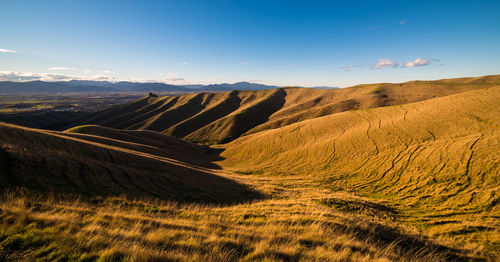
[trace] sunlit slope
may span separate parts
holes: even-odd
[[[456,223],[472,220],[497,221],[493,228],[483,226],[477,231],[489,231],[498,240],[498,218],[500,214],[498,204],[500,193],[500,111],[500,87],[493,87],[410,104],[380,108],[345,112],[304,121],[280,128],[242,137],[224,146],[227,150],[220,155],[226,158],[222,165],[242,171],[286,175],[306,176],[316,178],[326,187],[351,190],[389,200],[404,210],[415,212],[414,216],[425,215],[431,217],[440,217],[443,224]],[[461,216],[459,221],[442,221],[454,215]]]
[[[85,116],[72,123],[69,127],[87,124],[93,124],[120,129],[139,130],[152,130],[196,142],[210,144],[225,143],[244,135],[288,125],[305,120],[345,111],[409,103],[493,86],[500,84],[500,76],[484,76],[486,77],[451,79],[432,81],[416,81],[394,84],[377,84],[361,85],[349,88],[330,90],[322,90],[302,88],[283,88],[271,90],[251,91],[234,91],[222,93],[204,93],[192,94],[174,97],[146,97],[125,105],[115,107]]]
[[[95,142],[88,137],[83,139],[69,136],[72,134],[26,128],[0,123],[0,189],[5,190],[11,188],[24,187],[34,191],[78,194],[86,196],[114,196],[123,194],[133,197],[149,197],[186,202],[213,202],[217,203],[241,201],[253,198],[258,195],[244,186],[228,179],[215,175],[204,169],[163,156],[159,154],[155,155],[140,149],[121,145],[118,141],[114,144],[107,144],[105,139],[94,136]],[[192,146],[187,143],[186,147]]]

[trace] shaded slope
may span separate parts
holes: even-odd
[[[439,81],[416,81],[394,84],[377,84],[361,85],[348,88],[331,90],[324,90],[301,88],[286,88],[270,90],[252,91],[235,91],[224,93],[203,93],[172,97],[147,97],[126,105],[112,108],[83,117],[66,127],[88,124],[94,124],[113,128],[139,130],[154,130],[195,142],[211,144],[228,142],[241,136],[292,124],[305,120],[345,111],[371,108],[409,103],[489,87],[500,84],[500,76],[484,76],[486,77],[437,80]]]
[[[89,196],[119,195],[123,194],[133,197],[149,197],[186,202],[212,202],[219,203],[245,201],[259,196],[259,194],[238,183],[211,173],[207,170],[189,165],[167,158],[129,149],[117,147],[70,137],[66,134],[62,134],[55,132],[48,132],[0,123],[1,162],[10,163],[8,166],[4,166],[0,178],[0,186],[3,190],[14,187],[24,187],[37,191],[46,192],[51,191]]]
[[[265,96],[261,98],[251,102],[228,115],[203,127],[187,136],[186,139],[199,142],[203,142],[211,144],[224,143],[237,138],[242,134],[255,126],[268,120],[269,116],[281,108],[285,101],[286,92],[282,89],[275,89],[265,93]]]
[[[194,165],[209,168],[220,168],[211,162],[221,160],[217,151],[206,146],[199,145],[191,142],[178,139],[158,132],[146,130],[141,131],[131,130],[122,130],[109,128],[93,125],[85,125],[72,128],[58,134],[62,135],[113,146],[129,149],[154,155],[166,157]]]
[[[0,114],[0,121],[33,128],[48,129],[56,130],[66,125],[70,122],[77,117],[87,114],[85,112],[65,111],[49,111],[47,112],[26,113],[4,114]]]
[[[499,245],[498,230],[500,224],[493,218],[500,215],[498,204],[500,197],[499,169],[500,135],[500,86],[404,105],[346,112],[304,121],[284,127],[242,137],[224,146],[227,150],[220,155],[226,159],[221,165],[242,171],[316,178],[321,185],[328,188],[344,189],[391,201],[395,205],[408,212],[408,221],[435,221],[436,217],[444,224],[436,224],[436,234],[447,234],[470,227],[472,231],[460,235],[471,240],[496,241],[491,245]]]
[[[205,126],[210,124],[218,119],[223,117],[229,114],[234,111],[240,106],[241,98],[239,97],[237,92],[228,92],[223,98],[196,115],[185,120],[173,126],[167,130],[167,134],[179,137],[183,137]]]

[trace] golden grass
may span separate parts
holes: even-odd
[[[274,193],[272,199],[230,206],[218,206],[161,202],[132,201],[122,197],[107,198],[91,202],[80,200],[62,200],[17,194],[6,194],[0,204],[0,248],[3,259],[28,260],[47,260],[118,261],[124,260],[139,261],[329,261],[349,260],[364,261],[437,261],[462,258],[480,258],[481,254],[472,250],[450,248],[437,242],[425,239],[414,230],[397,225],[389,219],[376,218],[360,213],[347,213],[319,203],[319,199],[357,199],[360,203],[367,201],[345,194],[333,194],[326,192],[304,193],[304,197],[297,197],[285,191]],[[269,181],[256,181],[254,186],[265,183],[269,187]],[[278,188],[282,180],[276,180],[271,183]]]
[[[89,121],[119,128],[141,129],[137,131],[88,126],[65,132],[44,131],[0,123],[0,186],[4,192],[0,199],[0,260],[161,261],[413,261],[498,260],[500,247],[499,171],[500,127],[498,75],[486,77],[433,81],[416,81],[400,84],[364,85],[336,91],[289,88],[256,92],[233,92],[217,94],[196,94],[178,97],[146,98],[92,115]],[[157,129],[166,133],[212,142],[235,140],[212,149],[143,129]],[[223,169],[202,161],[204,157],[221,165]],[[262,109],[273,103],[281,105],[269,111]],[[261,112],[264,117],[248,118]],[[27,189],[11,190],[19,186]]]
[[[318,187],[347,191],[387,201],[400,212],[398,221],[416,226],[435,238],[450,239],[463,244],[476,244],[485,249],[499,251],[500,243],[500,210],[497,204],[500,192],[498,164],[500,160],[500,116],[498,112],[500,97],[500,87],[493,87],[406,105],[341,113],[305,121],[281,128],[242,137],[224,146],[226,151],[221,154],[226,160],[220,163],[225,167],[244,173],[255,172],[266,175],[309,177],[316,180]]]

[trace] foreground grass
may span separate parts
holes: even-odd
[[[334,193],[330,191],[297,186],[296,181],[276,179],[272,180],[255,177],[253,183],[268,193],[269,199],[231,206],[217,206],[154,201],[134,201],[119,197],[85,200],[58,200],[54,198],[15,193],[5,194],[0,204],[0,259],[33,261],[38,260],[63,261],[71,260],[88,261],[301,261],[338,261],[345,260],[368,261],[435,261],[473,259],[483,260],[486,254],[478,250],[451,247],[450,243],[433,241],[424,237],[414,228],[398,226],[394,221],[396,212],[382,203],[377,203],[345,193]]]

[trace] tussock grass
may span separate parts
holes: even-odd
[[[216,206],[158,201],[147,202],[116,197],[93,201],[48,197],[16,192],[3,194],[0,204],[0,248],[3,259],[30,260],[129,261],[296,261],[329,261],[346,260],[369,261],[439,261],[447,259],[471,258],[478,257],[474,252],[452,248],[424,238],[412,229],[399,226],[389,220],[371,218],[365,215],[355,215],[340,209],[325,207],[313,199],[332,198],[328,193],[315,192],[312,200],[310,193],[302,198],[291,198],[290,193],[282,192],[273,199],[231,206]],[[151,209],[160,211],[151,213]]]

